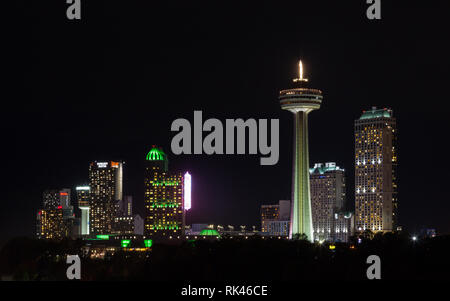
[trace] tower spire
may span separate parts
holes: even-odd
[[[303,67],[302,62],[303,61],[299,60],[299,76],[298,78],[294,78],[293,81],[294,82],[308,82],[308,79],[307,78],[303,78]]]

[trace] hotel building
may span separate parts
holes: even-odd
[[[396,141],[397,137],[396,126],[396,120],[391,109],[378,109],[374,107],[370,110],[364,111],[360,118],[355,121],[355,225],[357,231],[363,231],[368,230],[375,231],[390,231],[395,230],[398,224],[397,179],[396,173],[397,167],[397,158]]]
[[[345,171],[338,166],[333,162],[329,162],[324,164],[320,163],[316,163],[313,168],[310,169],[311,201],[314,236],[315,240],[324,241],[332,241],[335,233],[335,213],[339,212],[343,209],[345,200]]]
[[[89,171],[90,202],[89,217],[89,234],[94,235],[109,234],[113,232],[114,221],[116,210],[116,203],[123,199],[123,162],[116,162],[112,161],[106,162],[90,162]]]

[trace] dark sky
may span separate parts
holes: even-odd
[[[448,112],[447,108],[450,73],[448,22],[449,5],[444,1],[382,1],[382,21],[369,21],[366,17],[366,1],[172,1],[82,1],[82,21],[68,21],[65,15],[66,1],[14,1],[6,31],[6,88],[2,92],[2,169],[3,186],[0,231],[2,241],[14,236],[34,234],[35,212],[41,204],[41,193],[45,188],[74,187],[88,182],[88,163],[93,160],[125,160],[125,192],[134,196],[136,213],[143,210],[143,159],[152,144],[161,145],[169,155],[171,170],[189,170],[193,177],[193,207],[186,222],[259,225],[259,206],[290,198],[292,115],[280,109],[277,98],[279,90],[290,87],[292,78],[296,76],[298,59],[302,58],[310,86],[324,91],[323,108],[310,114],[310,163],[334,161],[346,170],[348,186],[347,207],[354,207],[353,126],[362,111],[373,106],[393,108],[399,130],[399,195],[401,224],[414,232],[422,227],[436,227],[439,232],[450,233],[447,168]],[[193,119],[193,110],[202,110],[205,118],[280,118],[280,160],[276,166],[259,166],[259,155],[176,156],[170,152],[171,122],[177,118]]]

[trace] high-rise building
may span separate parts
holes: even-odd
[[[396,177],[397,161],[396,138],[397,140],[396,125],[396,121],[391,110],[386,108],[380,109],[374,107],[370,110],[364,111],[360,118],[355,121],[355,222],[357,231],[363,231],[368,230],[375,231],[390,231],[395,230],[398,225],[397,180]]]
[[[53,239],[60,240],[69,235],[69,231],[64,222],[63,215],[62,206],[59,206],[59,208],[53,209],[42,209],[38,211],[37,216],[37,237],[41,239]]]
[[[90,205],[89,227],[90,225],[89,234],[94,235],[109,234],[113,232],[114,221],[116,210],[116,203],[123,199],[123,162],[116,162],[112,161],[106,162],[95,162],[90,163],[89,169]]]
[[[71,235],[75,232],[73,228],[75,219],[73,211],[73,206],[70,205],[70,189],[65,188],[63,189],[48,189],[43,192],[43,209],[38,210],[37,219],[37,229],[36,233],[39,238],[52,239],[61,239]]]
[[[338,166],[333,162],[328,162],[324,164],[318,162],[310,170],[310,181],[313,227],[315,240],[324,241],[332,241],[334,236],[335,228],[335,214],[343,210],[345,199],[345,171]]]
[[[261,205],[261,232],[265,235],[281,236],[286,236],[289,234],[289,230],[291,203],[289,200],[280,200],[278,204],[272,205]]]
[[[64,188],[62,189],[49,189],[44,191],[43,194],[43,203],[44,209],[56,209],[60,206],[61,206],[65,209],[70,207],[70,189]]]
[[[313,241],[313,231],[311,210],[309,174],[308,126],[308,114],[312,111],[320,108],[323,99],[322,92],[316,89],[307,88],[303,86],[308,80],[303,77],[303,70],[302,63],[300,60],[299,65],[299,77],[293,80],[296,86],[290,89],[280,91],[279,99],[282,109],[290,111],[294,114],[294,138],[292,181],[292,204],[290,230],[289,236],[300,234],[306,235],[308,240]]]
[[[80,226],[81,227],[80,232],[81,235],[89,235],[89,227],[90,195],[90,187],[88,186],[77,186],[76,189],[78,206],[81,211],[81,215]]]
[[[183,235],[185,224],[184,195],[183,189],[184,187],[184,178],[182,173],[173,173],[168,171],[168,158],[161,148],[154,147],[147,153],[146,160],[144,186],[145,191],[144,198],[145,211],[144,226],[144,235],[156,239],[161,239]]]

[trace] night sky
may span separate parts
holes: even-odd
[[[41,194],[47,188],[69,188],[88,183],[88,163],[94,160],[125,160],[125,194],[133,195],[135,212],[143,213],[143,172],[145,155],[152,145],[161,145],[168,155],[170,170],[189,171],[193,177],[193,207],[187,216],[187,223],[243,224],[260,226],[259,211],[260,204],[272,204],[281,199],[291,199],[292,114],[281,110],[277,99],[279,90],[291,87],[291,79],[297,76],[297,62],[301,57],[311,87],[321,89],[325,95],[321,109],[309,114],[310,162],[335,162],[347,171],[347,209],[354,207],[354,122],[364,109],[391,107],[397,120],[399,137],[399,204],[400,223],[409,230],[416,231],[423,227],[435,227],[439,233],[450,233],[447,166],[448,154],[446,146],[449,127],[447,104],[450,79],[448,1],[382,1],[382,20],[370,21],[366,18],[366,0],[340,1],[238,1],[82,1],[82,21],[67,20],[65,0],[47,1],[14,1],[15,9],[4,13],[13,16],[5,29],[6,89],[2,89],[2,202],[0,221],[0,242],[19,235],[33,236],[36,210],[42,205]],[[178,118],[193,120],[193,110],[202,110],[204,119],[217,118],[225,122],[225,118],[280,118],[280,160],[276,166],[259,166],[259,155],[173,155],[170,149],[172,121]]]

